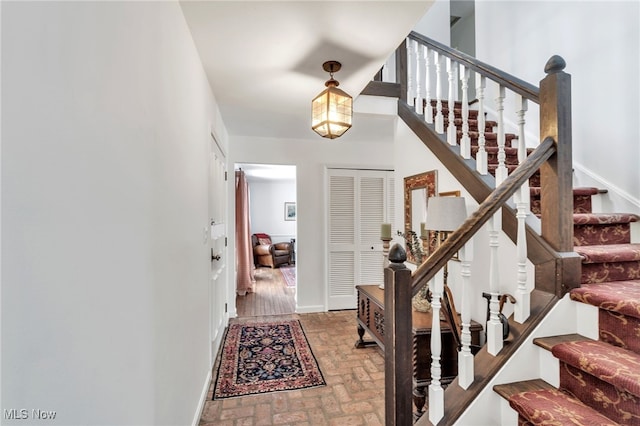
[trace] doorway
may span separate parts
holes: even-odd
[[[296,263],[298,246],[297,235],[297,204],[296,165],[282,165],[247,163],[237,163],[233,166],[236,171],[243,170],[248,189],[248,235],[236,236],[236,248],[242,247],[237,238],[248,238],[250,242],[250,256],[254,282],[251,291],[243,295],[236,294],[236,312],[239,317],[290,314],[295,312],[297,287],[296,274]],[[254,249],[256,245],[262,246]]]

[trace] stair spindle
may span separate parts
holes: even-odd
[[[489,305],[490,316],[487,326],[487,347],[488,353],[495,356],[499,353],[503,346],[502,325],[499,318],[499,255],[498,251],[499,247],[499,234],[502,227],[502,221],[501,212],[499,209],[488,222],[489,230],[490,261],[489,270],[489,285],[491,297]]]
[[[508,176],[508,170],[506,166],[505,140],[504,117],[504,110],[505,88],[504,86],[498,84],[496,98],[495,98],[498,122],[497,133],[498,141],[498,153],[497,157],[498,161],[498,165],[495,173],[496,187],[500,185]]]
[[[425,121],[430,124],[433,124],[433,107],[431,101],[431,82],[430,61],[431,51],[425,46],[423,46],[425,53],[425,100]]]
[[[416,85],[416,89],[415,110],[417,114],[423,114],[424,109],[423,106],[423,98],[424,84],[423,79],[424,73],[423,69],[424,65],[424,51],[423,46],[416,41],[416,68],[415,73]]]
[[[514,310],[514,320],[519,323],[524,323],[530,315],[530,293],[527,288],[527,282],[528,276],[526,267],[527,257],[527,245],[525,231],[525,225],[527,216],[530,210],[530,192],[528,180],[522,186],[519,191],[514,194],[514,201],[517,208],[516,217],[518,222],[517,235],[517,277],[516,304]],[[525,125],[525,115],[528,108],[527,99],[518,94],[515,95],[516,114],[518,118],[518,163],[521,164],[526,158]]]
[[[484,128],[485,130],[485,121],[484,102],[486,83],[486,78],[480,74],[476,74],[476,95],[478,99],[478,113],[477,117],[478,121],[478,151],[476,155],[476,170],[482,175],[486,175],[488,172],[488,162],[487,153],[485,147],[486,142]]]
[[[441,300],[444,290],[444,270],[440,269],[429,283],[429,287],[432,294],[432,309],[431,348],[432,361],[430,370],[431,374],[431,381],[428,392],[429,410],[429,419],[433,424],[437,424],[440,419],[444,416],[444,390],[441,383],[441,362],[442,342],[440,322]]]
[[[455,123],[455,114],[454,110],[455,106],[454,92],[455,72],[455,64],[448,56],[446,59],[446,69],[448,76],[448,114],[447,137],[448,144],[452,146],[457,145],[457,129]]]
[[[471,327],[471,306],[472,288],[470,280],[471,274],[471,270],[470,266],[473,259],[473,244],[471,239],[462,248],[459,252],[459,257],[461,264],[461,276],[462,280],[461,287],[461,326],[462,324],[461,339],[462,347],[458,357],[458,383],[463,389],[467,389],[474,382],[474,358],[471,351],[471,345],[472,339],[470,325]]]
[[[470,147],[471,143],[469,135],[469,122],[468,87],[468,83],[470,75],[469,69],[462,64],[459,64],[462,95],[462,135],[460,143],[460,152],[462,157],[466,159],[471,159],[471,151]]]
[[[442,110],[442,94],[441,71],[441,57],[438,52],[434,51],[434,60],[436,76],[436,108],[435,129],[437,133],[442,134],[444,133],[444,120]]]
[[[407,103],[412,106],[416,105],[415,104],[415,83],[414,81],[415,77],[416,61],[415,57],[416,55],[415,48],[416,50],[417,41],[409,39],[407,45]]]

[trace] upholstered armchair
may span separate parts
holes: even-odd
[[[252,234],[252,240],[254,259],[254,263],[256,267],[261,266],[267,266],[274,268],[283,264],[290,264],[292,253],[292,245],[288,242],[272,243],[271,237],[267,234],[260,234]]]

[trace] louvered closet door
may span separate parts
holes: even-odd
[[[329,198],[328,202],[329,216],[329,251],[328,256],[329,274],[328,309],[353,309],[357,306],[355,286],[359,284],[381,284],[383,279],[383,264],[382,245],[380,239],[380,224],[389,220],[388,209],[388,201],[393,199],[389,193],[390,171],[370,171],[331,169],[329,173]]]

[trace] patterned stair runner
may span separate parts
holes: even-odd
[[[495,390],[509,400],[511,406],[519,413],[518,425],[565,425],[640,425],[640,244],[631,244],[631,223],[640,220],[640,216],[633,214],[592,214],[591,197],[599,193],[598,188],[575,188],[573,192],[574,200],[574,247],[583,259],[581,287],[572,290],[570,296],[572,300],[593,305],[599,308],[599,341],[573,335],[548,338],[555,343],[548,347],[560,362],[560,387],[556,389],[539,379],[496,386]],[[494,122],[487,122],[485,129],[486,146],[489,162],[488,171],[493,174],[497,166],[497,136],[493,131]],[[506,165],[510,172],[517,167],[516,135],[506,134],[505,139]],[[530,178],[531,208],[533,214],[540,215],[540,192],[539,174]],[[473,113],[469,131],[474,159],[478,150],[477,113]],[[454,111],[459,119],[460,104],[456,104]],[[458,143],[462,135],[458,131]]]

